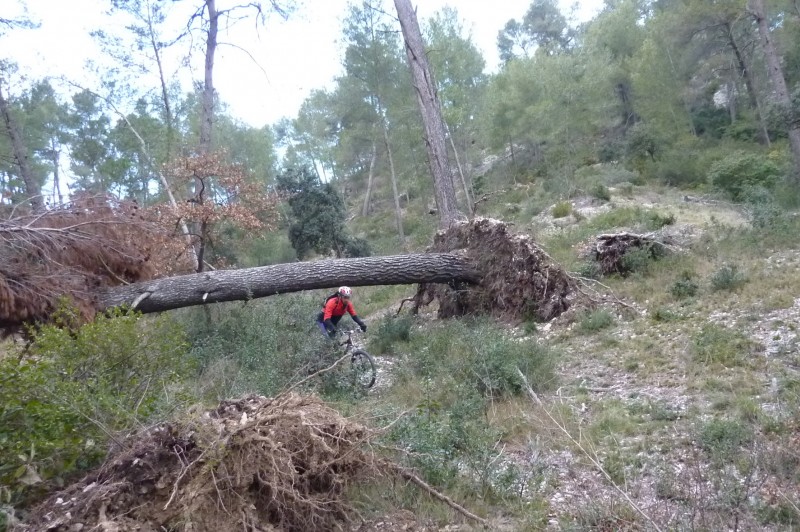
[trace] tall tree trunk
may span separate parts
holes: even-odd
[[[60,186],[60,176],[59,167],[60,151],[56,143],[55,139],[51,138],[51,145],[49,153],[53,167],[53,202],[58,205],[63,204],[63,197]]]
[[[20,176],[25,187],[25,193],[34,211],[40,211],[43,207],[43,203],[41,195],[41,188],[33,173],[29,163],[27,150],[23,142],[19,128],[11,110],[8,102],[5,98],[2,91],[2,81],[0,78],[0,111],[11,142],[12,152],[20,172]]]
[[[373,187],[374,171],[377,158],[377,140],[373,137],[372,149],[369,167],[367,187],[362,211],[362,216],[366,217],[369,214],[371,197]]]
[[[465,195],[466,202],[468,207],[468,211],[470,216],[474,215],[474,204],[469,191],[463,170],[452,134],[446,120],[444,123],[456,163],[456,165],[460,179]]]
[[[766,17],[766,13],[763,0],[750,0],[751,9],[757,21],[764,51],[767,62],[770,79],[774,89],[776,99],[787,111],[791,111],[791,102],[783,71],[779,54],[773,43]],[[800,182],[800,124],[793,116],[789,125],[788,135],[794,160],[794,182]]]
[[[199,147],[200,153],[205,154],[209,152],[211,148],[212,138],[212,129],[214,109],[214,96],[213,71],[217,41],[219,15],[216,8],[216,4],[215,0],[205,0],[206,8],[208,12],[209,24],[208,33],[206,37],[206,45],[204,75],[204,84],[202,96],[202,113],[200,127],[200,132]]]
[[[465,218],[458,208],[453,181],[452,170],[449,164],[444,126],[436,86],[427,58],[416,14],[409,0],[394,0],[404,38],[407,58],[410,66],[418,103],[422,117],[429,164],[434,184],[435,199],[438,211],[440,228],[447,228],[457,221]]]
[[[770,141],[766,124],[752,78],[750,71],[747,66],[744,56],[734,37],[732,25],[730,23],[726,23],[725,27],[729,45],[733,51],[736,58],[739,75],[744,79],[751,106],[756,112],[761,130],[762,140],[767,146],[770,146]]]
[[[400,207],[396,174],[391,147],[388,134],[388,128],[384,119],[382,123],[383,127],[383,133],[385,146],[389,163],[395,209],[397,229],[401,245],[405,247],[406,242],[403,228],[402,217],[402,211]]]
[[[172,157],[172,149],[175,135],[174,128],[174,123],[168,91],[166,78],[164,72],[161,54],[161,49],[158,42],[157,36],[152,17],[152,10],[148,2],[147,8],[146,19],[150,41],[158,71],[161,90],[161,96],[164,107],[164,118],[167,128],[167,136],[165,150],[165,158],[168,162]]]
[[[442,283],[454,281],[478,282],[481,277],[468,260],[456,254],[442,253],[416,254],[348,259],[333,259],[311,262],[304,262],[235,270],[218,270],[125,285],[108,289],[97,296],[100,307],[104,309],[126,305],[133,307],[144,313],[150,313],[209,303],[251,299],[298,291],[335,287],[341,285],[362,286],[393,284]]]

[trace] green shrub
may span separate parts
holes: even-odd
[[[675,215],[671,213],[663,214],[658,211],[643,209],[639,207],[621,207],[596,215],[587,226],[592,230],[609,230],[617,228],[627,227],[634,231],[653,231],[675,222]]]
[[[517,371],[517,367],[535,390],[548,390],[555,380],[555,357],[553,352],[532,339],[514,338],[491,322],[483,320],[454,320],[441,327],[430,330],[426,336],[413,336],[409,347],[413,354],[405,367],[413,372],[412,379],[424,378],[454,386],[466,386],[481,393],[484,397],[517,395],[523,392],[523,383]]]
[[[225,303],[206,310],[211,314],[205,316],[203,309],[186,309],[182,316],[190,335],[192,355],[201,363],[203,388],[209,400],[218,400],[254,392],[269,396],[274,394],[308,374],[309,370],[325,361],[333,362],[336,351],[316,327],[315,317],[321,308],[324,293],[308,294],[281,295],[246,303]],[[349,317],[344,317],[340,326],[348,327]]]
[[[651,314],[651,319],[658,322],[667,322],[676,321],[682,318],[680,315],[664,307],[657,307]]]
[[[706,423],[700,428],[698,440],[702,448],[714,458],[718,460],[728,460],[743,446],[749,444],[752,440],[752,428],[745,425],[738,420],[716,419],[712,419]]]
[[[601,266],[596,261],[588,260],[581,263],[580,264],[576,272],[582,277],[590,279],[598,279],[602,278],[603,274]]]
[[[369,346],[372,354],[382,354],[391,352],[396,343],[407,343],[410,339],[413,322],[413,317],[407,313],[401,316],[389,316],[383,319],[377,327],[374,334],[370,334],[370,339]]]
[[[578,326],[578,331],[584,333],[591,333],[614,326],[613,325],[615,321],[613,315],[604,309],[600,309],[592,311],[586,312],[581,319]]]
[[[696,296],[699,286],[691,278],[691,276],[684,274],[681,278],[675,281],[670,288],[670,294],[676,299],[684,299]]]
[[[714,324],[707,324],[702,329],[693,339],[693,356],[695,360],[706,365],[719,364],[726,366],[741,366],[746,362],[749,355],[753,350],[753,343],[740,333]]]
[[[562,201],[553,206],[551,213],[554,218],[562,218],[567,216],[572,213],[572,207],[571,203],[566,201]]]
[[[590,191],[590,195],[595,198],[605,201],[609,201],[611,199],[611,195],[609,189],[605,185],[601,183],[597,183],[592,187]]]
[[[742,201],[745,197],[746,190],[753,187],[771,188],[777,181],[780,176],[780,170],[772,161],[761,155],[740,151],[735,151],[713,164],[709,172],[709,181],[717,188],[729,194],[734,201]]]
[[[726,264],[719,268],[712,276],[710,280],[711,287],[713,291],[734,290],[740,287],[747,282],[747,278],[742,273],[738,271],[738,267],[735,265]]]
[[[676,149],[672,149],[663,155],[661,159],[656,162],[652,171],[652,177],[658,181],[667,185],[675,187],[684,187],[691,188],[705,183],[707,167],[703,166],[698,158],[698,154],[692,150]]]
[[[653,250],[657,249],[652,246],[643,246],[645,247],[629,248],[621,258],[621,269],[625,274],[632,273],[646,274],[650,269],[652,262],[659,257]]]
[[[140,314],[116,311],[107,316],[100,315],[94,321],[74,330],[45,326],[35,332],[29,351],[0,359],[0,491],[10,494],[12,504],[23,504],[54,483],[60,484],[68,478],[94,465],[105,456],[109,439],[117,432],[129,432],[174,407],[176,402],[194,400],[182,383],[195,372],[188,356],[184,332],[168,315],[143,318]],[[72,322],[74,317],[66,310],[61,312],[61,321]]]

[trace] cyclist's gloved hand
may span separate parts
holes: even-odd
[[[362,331],[362,332],[366,332],[367,328],[367,327],[366,323],[357,316],[353,316],[353,322],[354,320],[356,324],[358,324]]]
[[[330,319],[323,321],[323,323],[327,331],[329,338],[333,339],[335,337],[336,333],[336,327]]]

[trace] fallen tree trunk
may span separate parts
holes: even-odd
[[[100,310],[127,305],[146,314],[201,304],[252,299],[298,291],[335,287],[340,285],[361,286],[403,284],[463,282],[478,283],[482,276],[466,257],[453,253],[424,253],[418,254],[302,262],[235,270],[218,270],[152,280],[108,288],[98,294],[96,307]]]

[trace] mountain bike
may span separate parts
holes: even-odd
[[[346,339],[338,345],[345,346],[345,353],[350,352],[352,378],[355,385],[367,389],[371,388],[375,383],[377,374],[373,358],[364,350],[354,343],[353,339],[353,335],[361,332],[358,330],[346,330],[341,333]]]

